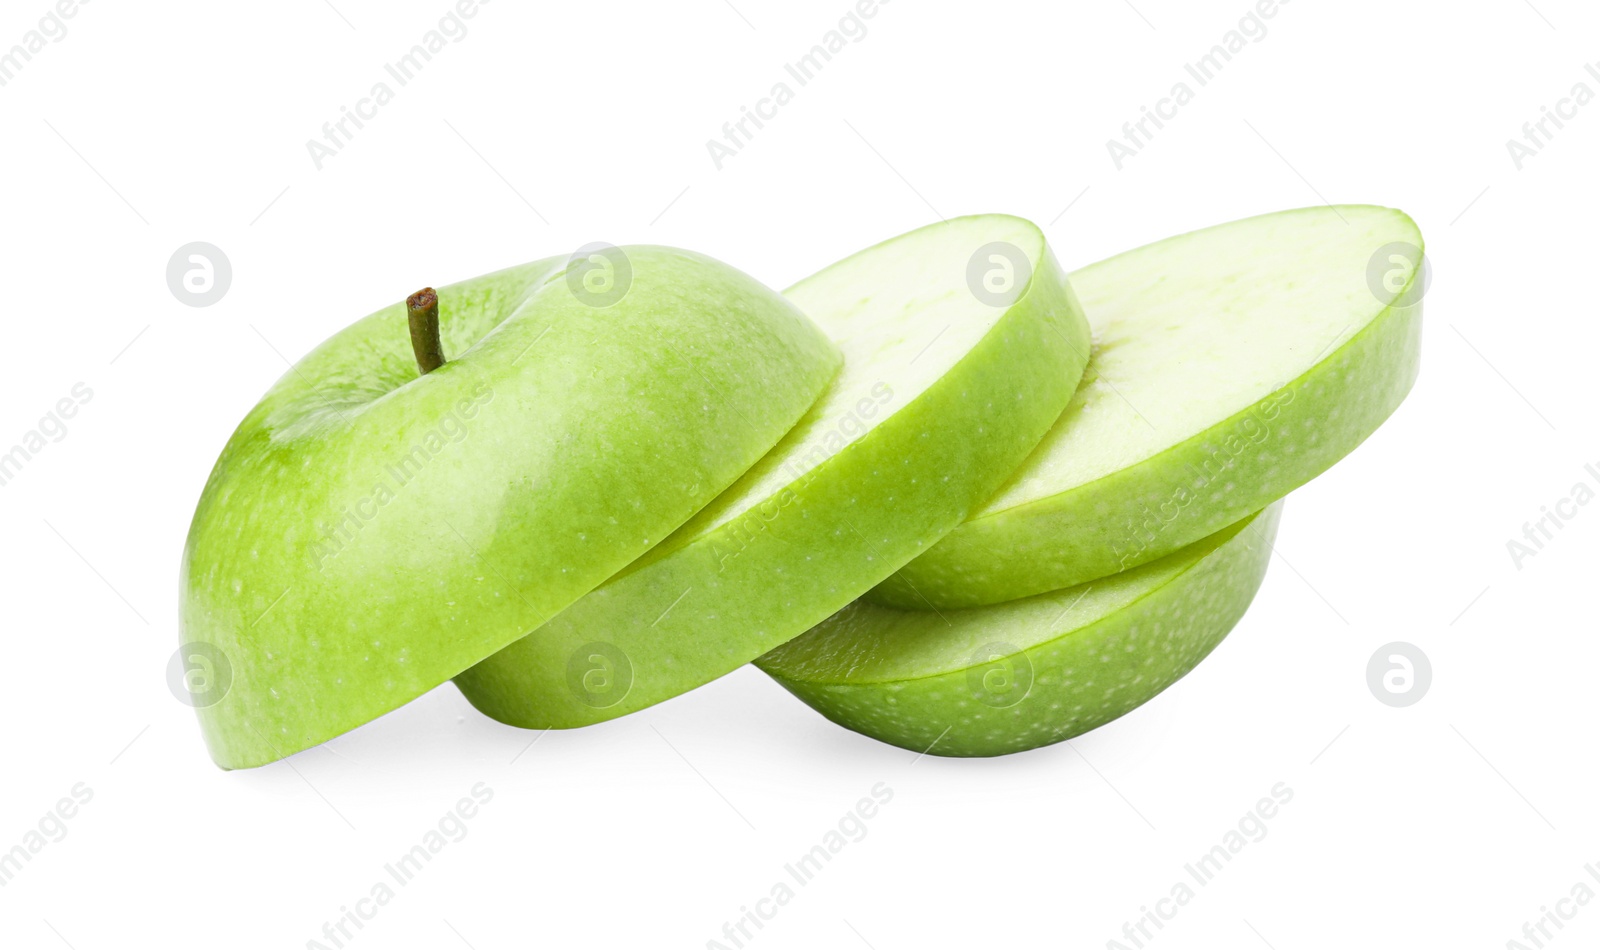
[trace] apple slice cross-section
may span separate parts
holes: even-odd
[[[1166,558],[1088,584],[1000,604],[943,612],[901,610],[859,600],[817,627],[756,661],[757,665],[804,702],[847,729],[917,752],[949,756],[992,756],[1026,750],[1069,739],[1111,721],[1144,704],[1189,672],[1217,646],[1245,613],[1266,572],[1282,506],[1280,502]]]
[[[660,542],[762,458],[826,390],[841,363],[837,349],[794,305],[746,275],[707,257],[670,248],[597,246],[448,286],[368,316],[330,338],[286,373],[236,429],[209,476],[191,525],[180,571],[181,672],[211,681],[196,708],[212,757],[225,768],[258,766],[321,743],[409,701],[518,639]]]
[[[1003,489],[963,524],[867,596],[874,602],[911,609],[951,609],[995,603],[1072,586],[1162,557],[1262,508],[1326,470],[1370,435],[1401,403],[1419,371],[1422,302],[1427,275],[1420,232],[1405,213],[1373,206],[1337,206],[1269,214],[1170,238],[1080,269],[1069,277],[1094,330],[1094,350],[1083,384],[1051,432]]]
[[[501,721],[530,728],[574,727],[610,719],[673,697],[726,674],[820,622],[879,582],[965,519],[1022,462],[1066,406],[1088,359],[1088,325],[1040,230],[1021,218],[989,214],[947,221],[900,236],[838,262],[785,292],[787,297],[819,323],[845,353],[844,369],[802,422],[731,488],[660,545],[542,627],[456,679],[476,708]]]

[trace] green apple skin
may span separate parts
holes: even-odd
[[[499,721],[530,728],[575,727],[610,719],[671,698],[732,671],[839,610],[958,524],[1018,466],[1068,403],[1088,356],[1088,325],[1040,230],[1022,218],[990,215],[952,220],[900,236],[835,264],[785,292],[843,348],[846,368],[803,423],[736,485],[656,550],[522,640],[456,679],[474,706]],[[1030,280],[1005,307],[982,302],[969,286],[968,260],[998,240],[1028,255]],[[837,446],[817,450],[851,417],[857,422]]]
[[[541,260],[441,289],[441,334],[449,363],[419,378],[402,303],[374,313],[332,337],[294,366],[244,419],[221,454],[199,500],[181,561],[181,640],[219,651],[232,672],[222,700],[197,710],[212,757],[224,768],[259,766],[315,745],[400,706],[524,635],[667,536],[771,449],[826,389],[843,358],[816,326],[777,293],[712,258],[666,247],[630,247],[632,282],[622,299],[600,307],[569,279],[566,259]]]
[[[1282,505],[1280,501],[1264,511],[1165,558],[1089,584],[1001,604],[948,612],[904,611],[860,600],[813,630],[759,659],[756,664],[792,693],[840,726],[903,748],[943,756],[992,756],[1027,750],[1066,740],[1124,716],[1175,683],[1210,653],[1242,617],[1265,575]]]
[[[1420,363],[1422,304],[1408,287],[1400,307],[1378,300],[1366,283],[1370,255],[1392,241],[1422,247],[1421,233],[1403,212],[1367,206],[1339,206],[1265,215],[1162,241],[1074,272],[1070,277],[1096,331],[1096,350],[1073,403],[1007,487],[964,524],[866,596],[886,606],[945,610],[996,603],[1071,586],[1157,559],[1228,525],[1311,480],[1358,446],[1398,407],[1412,386]],[[1220,324],[1214,340],[1186,340],[1184,346],[1140,361],[1126,355],[1166,331],[1209,318]],[[1229,319],[1243,314],[1277,327],[1271,354],[1254,353],[1250,341],[1227,337]],[[1153,325],[1123,328],[1142,319]]]

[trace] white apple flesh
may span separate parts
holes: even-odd
[[[1401,403],[1416,377],[1420,358],[1422,238],[1413,221],[1400,211],[1366,205],[1313,208],[1261,216],[1168,239],[1078,270],[1070,276],[1094,330],[1094,352],[1082,385],[1056,425],[1005,487],[963,524],[867,596],[874,602],[911,609],[952,609],[1005,601],[1081,583],[1160,558],[1262,508],[1324,471],[1368,437]]]
[[[1039,228],[1017,217],[989,215],[948,221],[904,235],[843,260],[793,287],[785,295],[821,325],[845,353],[844,369],[807,417],[729,490],[639,561],[526,637],[456,679],[475,707],[501,721],[532,728],[581,726],[632,712],[720,677],[827,618],[956,526],[1019,465],[1066,406],[1088,356],[1088,326]]]

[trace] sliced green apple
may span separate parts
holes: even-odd
[[[1082,586],[995,605],[943,612],[907,611],[859,600],[812,630],[758,659],[756,664],[796,696],[841,726],[904,748],[946,756],[989,756],[1021,751],[1068,739],[1127,714],[1177,681],[1208,655],[1243,615],[1265,575],[1282,502],[1164,558]]]
[[[995,215],[953,220],[906,234],[843,260],[793,287],[786,295],[824,328],[845,353],[845,368],[801,424],[727,492],[626,570],[520,641],[456,679],[473,705],[500,721],[527,727],[571,727],[606,720],[664,700],[728,673],[822,620],[873,586],[966,518],[1029,453],[1068,403],[1088,356],[1088,329],[1080,309],[1038,227],[1020,219]]]
[[[607,248],[595,254],[540,261],[443,288],[438,295],[446,364],[420,377],[403,304],[377,312],[330,338],[288,372],[247,416],[224,449],[201,496],[188,537],[181,570],[180,614],[184,650],[232,673],[197,710],[212,756],[223,767],[249,767],[275,760],[347,731],[433,688],[551,617],[671,533],[767,453],[825,390],[841,363],[838,351],[796,307],[752,279],[707,257],[662,247]]]
[[[1420,231],[1403,212],[1368,205],[1311,208],[1257,217],[1164,240],[1079,270],[1070,276],[1095,332],[1095,350],[1074,401],[1019,472],[970,519],[867,596],[875,602],[907,608],[958,608],[999,602],[1071,586],[1162,557],[1266,506],[1325,470],[1364,440],[1401,402],[1419,371],[1422,275]]]

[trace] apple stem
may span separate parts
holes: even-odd
[[[446,363],[440,337],[438,298],[436,291],[429,286],[407,298],[408,321],[412,346],[420,373],[425,375]]]

